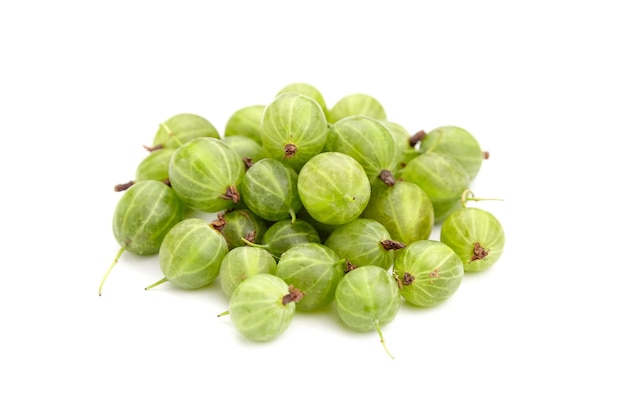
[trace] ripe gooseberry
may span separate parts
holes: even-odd
[[[254,243],[244,238],[241,240],[247,244],[266,249],[277,258],[280,258],[283,253],[293,246],[299,244],[308,242],[321,243],[319,235],[316,229],[310,224],[304,220],[298,219],[294,221],[288,219],[276,222],[269,227],[263,236],[260,244]]]
[[[328,127],[325,115],[319,104],[312,98],[296,92],[287,92],[279,95],[265,108],[262,118],[260,127],[263,146],[271,157],[278,160],[282,160],[297,171],[312,157],[320,152],[325,144]]]
[[[239,201],[239,194],[237,189],[245,173],[244,165],[238,154],[220,140],[213,138],[196,138],[179,147],[171,157],[169,169],[169,177],[171,186],[182,201],[190,207],[208,213],[221,211],[229,208]]]
[[[326,306],[331,303],[334,297],[336,287],[343,276],[346,268],[346,260],[340,257],[332,250],[326,246],[318,243],[301,243],[290,248],[282,254],[277,266],[276,275],[289,284],[295,286],[307,295],[297,305],[297,309],[303,311],[312,311]]]
[[[182,113],[173,116],[164,122],[160,124],[153,140],[153,146],[148,149],[152,151],[161,148],[177,148],[193,139],[200,137],[207,137],[220,138],[219,133],[212,123],[203,117],[192,113]]]
[[[505,236],[503,227],[499,220],[491,213],[483,209],[472,207],[465,207],[465,199],[463,199],[464,207],[450,214],[441,226],[440,241],[450,247],[460,257],[465,272],[477,272],[486,270],[496,263],[501,256],[505,245]]]
[[[448,155],[454,158],[467,172],[471,180],[476,177],[481,167],[483,161],[489,154],[482,151],[480,145],[474,136],[469,132],[461,127],[453,126],[442,126],[429,132],[419,141],[419,153],[434,151]]]
[[[337,286],[335,294],[335,300],[338,314],[343,323],[355,331],[364,332],[374,329],[378,332],[380,340],[389,356],[394,358],[387,349],[382,333],[381,328],[393,320],[400,308],[401,298],[398,286],[388,271],[378,266],[363,266],[346,273]]]
[[[347,95],[341,98],[329,111],[328,121],[332,124],[348,116],[356,116],[358,115],[371,117],[375,119],[383,120],[387,118],[386,111],[380,102],[372,96],[361,93],[357,93]]]
[[[398,180],[391,187],[381,183],[372,187],[372,193],[367,206],[361,216],[378,221],[387,229],[392,239],[401,242],[406,245],[419,240],[429,238],[434,225],[434,210],[432,202],[426,193],[417,184]]]
[[[277,96],[283,93],[288,92],[294,92],[299,93],[312,98],[319,104],[323,111],[326,117],[328,116],[328,111],[326,103],[324,98],[320,91],[317,88],[310,84],[301,82],[295,82],[287,85],[278,91]]]
[[[396,164],[396,144],[390,131],[380,122],[374,118],[363,116],[350,116],[339,120],[330,127],[326,141],[326,150],[343,153],[351,156],[360,163],[372,183],[378,179],[387,183],[393,181],[393,177],[389,179]]]
[[[102,288],[111,270],[125,251],[142,255],[149,255],[157,253],[165,236],[170,229],[183,219],[185,210],[184,205],[171,188],[162,182],[154,180],[143,180],[136,183],[123,193],[115,208],[113,216],[113,234],[120,248],[112,263],[102,279],[99,290],[101,296]]]
[[[250,138],[242,136],[228,136],[221,139],[222,142],[226,144],[237,153],[244,163],[247,169],[253,163],[269,156],[260,143]]]
[[[300,290],[288,285],[285,281],[274,275],[265,273],[260,273],[249,277],[238,285],[234,290],[230,299],[228,311],[222,313],[217,316],[230,315],[232,322],[237,330],[248,339],[259,342],[275,339],[285,331],[292,321],[296,308],[295,304],[301,300],[304,295]]]
[[[368,176],[362,166],[352,157],[346,154],[338,152],[325,152],[312,157],[302,168],[298,177],[298,193],[305,209],[317,221],[330,225],[340,225],[357,218],[365,208],[370,198],[371,188]]]
[[[228,245],[229,249],[246,245],[241,239],[242,237],[251,242],[260,242],[267,228],[264,220],[247,209],[239,209],[217,214],[217,219],[213,221],[213,226],[222,233]]]
[[[409,161],[401,173],[401,177],[406,181],[417,184],[429,197],[433,206],[435,219],[435,223],[440,223],[452,212],[461,207],[461,198],[463,193],[469,186],[470,179],[465,169],[451,156],[432,151],[421,154]]]
[[[404,299],[415,306],[428,307],[433,306],[452,296],[460,286],[463,276],[463,266],[461,260],[451,248],[441,242],[432,240],[421,240],[413,243],[398,252],[394,265],[394,274],[400,287],[400,292]]]
[[[237,247],[228,252],[223,259],[219,269],[218,280],[222,289],[227,296],[231,296],[235,288],[243,281],[249,277],[259,273],[276,274],[276,269],[277,263],[269,251],[262,248],[246,246]]]
[[[188,218],[181,221],[169,230],[162,242],[159,252],[159,262],[164,278],[145,288],[147,290],[163,283],[168,282],[181,289],[197,289],[208,285],[214,282],[218,274],[221,262],[228,251],[227,243],[221,233],[203,219]]]
[[[391,235],[381,223],[372,219],[362,218],[358,218],[348,223],[339,226],[333,230],[326,240],[324,244],[335,252],[339,256],[346,259],[353,266],[358,267],[369,265],[375,265],[388,270],[392,266],[394,258],[394,250],[403,248],[405,244],[392,240]]]
[[[254,140],[259,144],[261,144],[261,140],[260,125],[263,112],[266,106],[264,105],[251,105],[240,108],[231,115],[227,121],[224,132],[224,136],[243,136]]]
[[[295,170],[283,162],[270,158],[265,158],[253,164],[246,172],[241,183],[241,194],[248,208],[254,213],[265,220],[278,221],[287,218],[295,220],[296,214],[302,207],[297,188],[298,176]]]
[[[175,150],[171,148],[162,148],[151,152],[138,164],[135,174],[135,179],[126,183],[116,185],[114,188],[115,191],[122,191],[126,190],[136,182],[143,180],[154,180],[161,181],[169,185],[169,174],[168,172],[170,159]]]

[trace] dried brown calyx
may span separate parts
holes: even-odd
[[[404,244],[400,242],[388,239],[380,242],[384,249],[388,251],[391,250],[397,250],[405,247],[405,244]]]
[[[490,251],[486,249],[481,246],[477,241],[474,245],[473,253],[471,258],[470,261],[471,262],[478,260],[486,259]]]
[[[240,195],[234,185],[230,186],[229,185],[224,195],[220,196],[222,198],[227,200],[231,200],[235,203],[238,203],[240,200]]]
[[[131,187],[131,186],[135,184],[135,181],[131,180],[131,181],[124,183],[119,184],[113,187],[115,192],[119,192],[124,191]]]
[[[294,144],[286,144],[284,147],[284,157],[285,159],[289,159],[294,157],[297,151],[297,146]]]
[[[396,180],[391,171],[386,169],[382,170],[378,177],[387,185],[389,186],[393,186],[395,184]]]
[[[291,302],[299,302],[305,295],[306,294],[299,289],[292,285],[289,285],[289,293],[284,296],[283,297],[282,301],[283,305],[286,305]]]
[[[348,260],[346,259],[345,261],[346,267],[344,271],[344,273],[348,273],[349,272],[356,269],[357,267],[357,266],[353,264]]]
[[[244,166],[246,171],[254,165],[253,159],[249,157],[245,157],[241,160],[243,160]]]
[[[405,272],[402,278],[396,276],[396,282],[399,288],[401,289],[405,286],[411,285],[414,281],[415,277],[408,272]]]
[[[223,230],[226,225],[226,221],[222,212],[221,212],[217,214],[217,219],[212,222],[211,226],[220,232],[223,232]]]
[[[483,157],[486,161],[487,160],[490,158],[490,154],[489,151],[483,151]]]
[[[257,231],[256,230],[252,230],[247,233],[245,237],[246,241],[253,244],[255,243],[255,239],[257,234]]]
[[[423,139],[426,135],[426,133],[424,130],[420,130],[409,138],[409,143],[411,147],[415,147],[419,142],[423,140]]]

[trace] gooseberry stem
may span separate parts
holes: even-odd
[[[107,270],[100,284],[98,294],[99,292],[99,296],[101,296],[103,286],[109,274],[113,268],[117,263],[119,259],[126,249],[126,246],[122,246],[117,253],[113,261]]]
[[[378,320],[374,320],[374,325],[379,336],[380,340],[381,343],[386,352],[391,359],[395,359],[395,358],[390,352],[387,347],[381,330],[380,325]]]
[[[148,290],[161,284],[169,280],[165,277],[146,287],[145,286],[145,290]]]
[[[227,311],[229,310],[225,311],[217,315],[217,317],[221,317],[224,316],[229,315],[229,311]]]
[[[252,247],[256,247],[266,249],[270,248],[269,247],[267,244],[258,244],[251,241],[243,237],[241,237],[242,242],[243,242],[247,245]]]
[[[493,200],[502,201],[505,199],[497,198],[476,198],[473,193],[470,189],[466,189],[463,193],[461,199],[461,201],[462,205],[465,209],[467,201],[476,201]]]

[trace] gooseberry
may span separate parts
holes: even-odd
[[[463,276],[463,265],[460,259],[452,249],[441,242],[432,240],[421,240],[413,243],[398,252],[393,269],[399,285],[401,294],[405,300],[414,305],[424,307],[434,306],[453,295],[460,286]]]
[[[223,259],[219,269],[218,280],[222,289],[227,296],[231,296],[235,288],[243,281],[249,277],[259,273],[276,274],[276,270],[277,262],[269,251],[262,248],[246,246],[237,247],[228,252]]]
[[[361,93],[355,93],[342,97],[329,111],[328,121],[332,124],[348,116],[368,116],[377,119],[383,120],[387,118],[386,111],[380,102],[375,98],[369,95]]]
[[[200,137],[207,137],[220,138],[219,133],[212,123],[203,117],[192,113],[182,113],[173,116],[164,122],[160,124],[153,141],[153,145],[149,150],[155,150],[161,148],[177,148],[193,139]]]
[[[227,121],[224,132],[224,136],[243,136],[252,139],[261,145],[261,139],[260,126],[262,114],[265,109],[265,105],[251,105],[240,108],[231,115]]]
[[[381,328],[393,320],[400,308],[401,298],[398,286],[389,271],[377,266],[363,266],[346,273],[336,288],[335,297],[337,312],[342,322],[355,331],[364,332],[374,329],[378,332],[380,340],[389,356],[393,358],[387,349],[382,333]]]
[[[197,289],[208,285],[214,282],[218,274],[221,262],[228,251],[228,246],[222,234],[209,223],[202,219],[194,218],[187,218],[178,223],[168,231],[163,240],[159,252],[159,262],[164,278],[147,287],[147,290],[167,281],[175,286],[184,289]]]
[[[365,208],[370,198],[371,190],[369,179],[363,167],[351,156],[338,152],[324,152],[312,157],[302,168],[298,177],[298,193],[305,209],[313,218],[320,222],[331,225],[343,224],[357,218]]]
[[[288,285],[285,281],[274,275],[265,273],[260,273],[249,277],[238,285],[234,290],[230,299],[229,310],[217,316],[229,315],[235,328],[248,339],[259,342],[275,339],[285,331],[292,321],[296,308],[295,304],[303,299],[303,293],[298,289]]]

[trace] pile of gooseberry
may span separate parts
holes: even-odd
[[[113,266],[125,251],[143,255],[157,255],[163,278],[145,289],[167,282],[182,289],[196,289],[218,282],[230,304],[218,317],[228,315],[235,329],[252,341],[274,340],[287,329],[296,313],[332,312],[352,331],[376,331],[386,351],[381,328],[394,319],[403,302],[429,308],[453,296],[466,273],[484,271],[497,262],[503,251],[505,239],[502,225],[490,211],[466,205],[469,200],[477,201],[469,187],[487,156],[474,136],[459,126],[444,126],[411,134],[401,125],[388,119],[382,104],[369,94],[349,94],[328,109],[320,91],[308,83],[294,83],[281,88],[268,104],[245,106],[235,111],[226,123],[223,135],[202,115],[179,113],[160,124],[147,155],[138,165],[133,180],[114,187],[121,194],[113,215],[113,232],[120,249],[100,283],[99,294]],[[440,224],[440,240],[430,238],[435,224]],[[215,216],[211,222],[197,213]],[[334,303],[336,309],[323,309]]]

